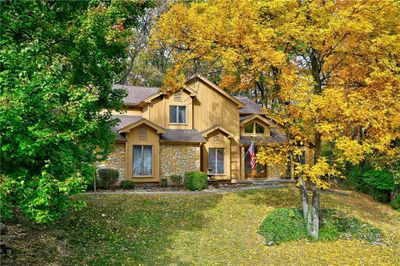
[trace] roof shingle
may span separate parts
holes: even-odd
[[[115,132],[117,132],[121,129],[129,125],[138,121],[144,117],[140,116],[122,115],[114,115],[111,117],[119,120],[119,122],[111,129]]]
[[[123,99],[123,103],[126,105],[137,105],[147,98],[159,92],[161,88],[153,87],[142,87],[138,86],[124,85],[117,84],[113,86],[113,88],[118,89],[123,89],[127,92],[127,96]]]
[[[166,129],[165,133],[161,134],[160,138],[161,140],[177,142],[184,142],[201,143],[205,142],[205,140],[202,136],[197,130],[193,129]]]
[[[237,99],[245,105],[245,107],[241,108],[239,111],[240,114],[262,114],[264,113],[261,108],[260,106],[250,99],[246,97],[240,96],[235,96],[236,100]]]
[[[271,135],[267,137],[251,136],[241,136],[240,139],[240,144],[246,145],[250,145],[252,142],[256,144],[277,143],[287,143],[288,139],[286,135],[281,133],[280,131],[275,128],[271,128]]]

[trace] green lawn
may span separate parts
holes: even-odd
[[[87,202],[87,208],[77,212],[72,212],[53,226],[33,226],[29,223],[23,223],[22,228],[26,231],[26,236],[13,242],[17,253],[11,258],[3,259],[2,264],[33,265],[56,264],[69,265],[164,265],[168,264],[181,265],[316,265],[320,264],[339,265],[400,265],[400,214],[389,207],[375,202],[368,197],[357,193],[352,193],[348,196],[329,193],[324,193],[322,199],[322,207],[337,208],[381,228],[388,246],[372,245],[362,241],[345,240],[325,242],[296,241],[269,247],[264,245],[262,237],[257,233],[260,223],[271,210],[278,207],[297,207],[299,198],[297,189],[270,189],[224,194],[177,195],[82,195],[78,197]]]

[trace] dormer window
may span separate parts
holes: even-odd
[[[245,125],[244,129],[244,133],[251,134],[264,134],[265,132],[265,128],[261,125],[258,123],[250,123],[246,125]]]
[[[249,123],[251,124],[248,124],[245,126],[244,131],[246,133],[252,134],[254,130],[253,127],[254,129],[254,123]]]
[[[186,124],[186,106],[170,106],[169,113],[170,114],[169,121],[172,124]]]
[[[255,123],[255,128],[256,134],[264,134],[264,127],[257,123]]]

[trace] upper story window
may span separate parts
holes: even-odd
[[[179,124],[186,124],[186,106],[170,106],[169,113],[169,121],[170,123]]]
[[[252,122],[254,123],[250,123],[246,125],[245,125],[244,129],[244,133],[253,134],[263,134],[265,133],[265,129],[262,125]]]

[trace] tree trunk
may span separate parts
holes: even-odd
[[[320,197],[320,193],[318,187],[314,185],[312,188],[312,204],[311,211],[309,211],[309,219],[311,223],[310,224],[310,230],[309,232],[310,236],[314,238],[314,239],[318,239],[319,233],[319,209]]]
[[[308,235],[317,240],[319,236],[319,215],[320,195],[320,191],[317,186],[313,185],[312,190],[312,204],[310,209],[309,203],[309,199],[306,184],[301,176],[298,180],[300,185],[299,190],[300,188],[300,194],[301,198],[303,215],[306,225]]]
[[[309,221],[310,216],[309,215],[309,200],[308,193],[305,182],[304,181],[302,177],[301,176],[298,180],[300,185],[299,190],[300,188],[300,193],[302,205],[303,217],[304,217],[307,228],[307,232],[309,233],[310,231],[310,227],[311,221]]]

